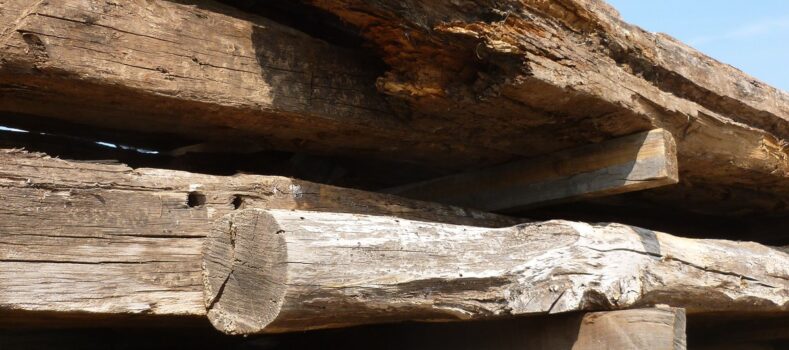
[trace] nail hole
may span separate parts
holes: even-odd
[[[203,194],[199,192],[189,192],[187,199],[187,205],[190,207],[197,207],[205,205],[206,201],[206,196]]]
[[[238,209],[242,206],[244,201],[243,200],[242,196],[238,195],[234,195],[232,202],[234,209]]]

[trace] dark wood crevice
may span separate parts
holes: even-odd
[[[258,149],[238,142],[229,145],[185,139],[174,135],[134,132],[86,126],[43,117],[0,113],[0,126],[24,130],[28,132],[0,131],[0,148],[23,148],[30,151],[46,153],[51,156],[71,160],[101,162],[116,162],[126,164],[133,168],[158,168],[214,175],[230,175],[241,173],[287,176],[309,181],[351,188],[370,190],[395,186],[445,175],[446,170],[411,164],[365,158],[317,155],[308,153]]]
[[[591,222],[616,222],[674,234],[682,237],[712,239],[723,239],[739,241],[752,241],[768,245],[777,246],[789,245],[789,238],[786,234],[785,222],[789,222],[789,217],[751,214],[742,216],[706,215],[636,200],[630,200],[634,197],[625,194],[611,197],[603,200],[559,204],[548,207],[520,212],[516,215],[538,220],[561,219]]]
[[[519,348],[518,344],[529,337],[529,330],[538,329],[547,317],[521,317],[515,319],[438,324],[424,323],[410,323],[388,324],[282,334],[241,337],[226,336],[216,332],[207,323],[192,319],[173,318],[154,323],[129,320],[120,327],[111,325],[88,328],[75,328],[63,325],[48,329],[30,328],[0,329],[0,346],[11,349],[171,349],[177,344],[176,348],[260,350],[273,349],[400,349],[475,349],[486,348],[492,340],[506,349]],[[789,347],[789,340],[786,335],[787,318],[779,316],[750,319],[741,316],[717,315],[688,315],[687,324],[688,349],[738,349],[745,348],[777,350]],[[571,325],[573,314],[547,316],[548,319],[565,319]],[[556,340],[571,344],[574,338]]]

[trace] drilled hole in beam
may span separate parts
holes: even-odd
[[[192,208],[196,207],[200,207],[206,204],[206,196],[200,192],[196,192],[192,191],[194,192],[189,192],[187,199],[187,205]]]
[[[232,202],[233,208],[235,209],[239,209],[243,205],[244,201],[241,195],[234,195]]]

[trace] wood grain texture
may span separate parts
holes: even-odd
[[[456,205],[488,211],[511,211],[555,203],[624,193],[674,184],[679,182],[675,143],[670,133],[660,129],[605,141],[601,143],[563,151],[527,160],[514,162],[473,172],[459,174],[395,188],[386,192],[406,197]]]
[[[577,338],[572,348],[573,350],[612,349],[649,349],[682,350],[687,348],[685,311],[681,309],[662,307],[664,308],[639,309],[605,312],[586,313],[583,317]]]
[[[310,294],[310,303],[293,304],[293,298],[281,301],[289,315],[309,312],[311,321],[288,319],[279,329],[316,328],[411,319],[426,320],[451,320],[589,309],[611,309],[663,303],[688,307],[691,312],[708,311],[758,312],[786,309],[786,253],[751,243],[681,239],[660,233],[614,224],[600,225],[555,221],[497,230],[484,229],[478,225],[497,227],[515,225],[513,219],[461,209],[276,177],[243,175],[224,177],[154,169],[131,169],[122,165],[71,162],[16,150],[2,150],[0,158],[0,272],[0,318],[16,317],[19,311],[81,316],[69,324],[90,325],[90,317],[144,315],[161,317],[171,315],[206,316],[202,247],[213,223],[229,214],[264,208],[311,210],[307,213],[285,211],[303,234],[302,251],[286,250],[291,258],[314,259],[314,264],[286,264],[289,274],[305,285],[285,291],[294,298]],[[304,219],[325,214],[318,233],[301,230]],[[333,225],[347,228],[340,239],[322,241],[319,237],[336,237],[337,231],[322,230]],[[329,297],[346,302],[326,304],[320,296],[330,279]],[[210,309],[225,305],[228,288]],[[344,216],[340,212],[373,214],[386,216]],[[248,258],[271,257],[268,251]],[[437,220],[466,226],[440,225]],[[356,316],[337,320],[345,312]],[[359,270],[342,264],[359,264]]]
[[[455,170],[467,170],[545,154],[656,128],[664,128],[676,136],[683,190],[678,187],[650,198],[662,203],[688,203],[681,208],[721,215],[773,211],[786,214],[789,191],[789,157],[786,151],[787,95],[665,37],[647,33],[620,21],[603,2],[584,0],[539,1],[376,1],[372,0],[310,1],[356,27],[370,46],[376,46],[379,57],[368,60],[363,53],[331,45],[284,26],[208,1],[155,1],[64,0],[40,2],[4,0],[3,23],[0,110],[55,117],[124,130],[172,133],[212,142],[245,139],[266,148],[406,161]],[[720,193],[750,193],[744,198],[721,206]]]
[[[464,224],[501,226],[514,224],[514,219],[461,209],[278,177],[243,175],[222,177],[156,169],[132,169],[126,166],[65,161],[18,150],[0,150],[0,267],[0,315],[13,315],[14,311],[115,314],[186,315],[205,315],[201,274],[202,244],[214,220],[238,208],[270,208],[345,211],[398,215],[419,220],[458,220]]]
[[[154,1],[64,0],[46,1],[4,0],[3,17],[14,19],[0,23],[0,111],[45,116],[115,129],[180,135],[191,139],[233,143],[236,138],[244,138],[263,148],[360,155],[372,154],[404,160],[434,160],[438,154],[451,154],[454,158],[444,164],[469,163],[495,157],[495,153],[484,148],[460,146],[448,136],[435,135],[430,137],[405,125],[374,87],[383,65],[364,51],[336,46],[270,20],[245,13],[213,1]]]
[[[377,0],[311,0],[312,3],[357,26],[366,39],[377,45],[390,69],[378,82],[381,92],[410,104],[414,110],[435,113],[444,117],[422,120],[437,129],[450,122],[478,127],[474,134],[463,139],[490,138],[496,149],[511,149],[538,155],[659,127],[671,132],[676,139],[681,181],[685,187],[697,187],[700,191],[688,196],[678,187],[669,191],[673,196],[658,196],[653,199],[688,210],[716,214],[737,214],[770,211],[786,213],[786,199],[789,195],[789,154],[786,147],[789,136],[789,95],[663,35],[649,33],[626,23],[603,0],[513,0],[503,1],[481,0],[445,1],[410,0],[395,3]],[[723,208],[711,187],[723,192],[745,190],[752,194],[736,202],[737,211]]]
[[[208,317],[217,329],[230,334],[295,331],[410,320],[443,321],[492,318],[512,315],[619,309],[663,303],[687,308],[689,312],[786,312],[789,306],[789,254],[754,243],[685,239],[654,231],[617,224],[590,224],[558,220],[522,224],[514,227],[494,229],[412,221],[383,216],[279,210],[245,209],[227,215],[216,221],[206,242],[204,272]]]

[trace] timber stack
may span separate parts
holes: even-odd
[[[789,344],[789,95],[668,37],[627,24],[603,0],[314,0],[265,2],[249,0],[0,0],[0,348],[116,348],[299,349],[303,348],[522,349],[783,349]]]

